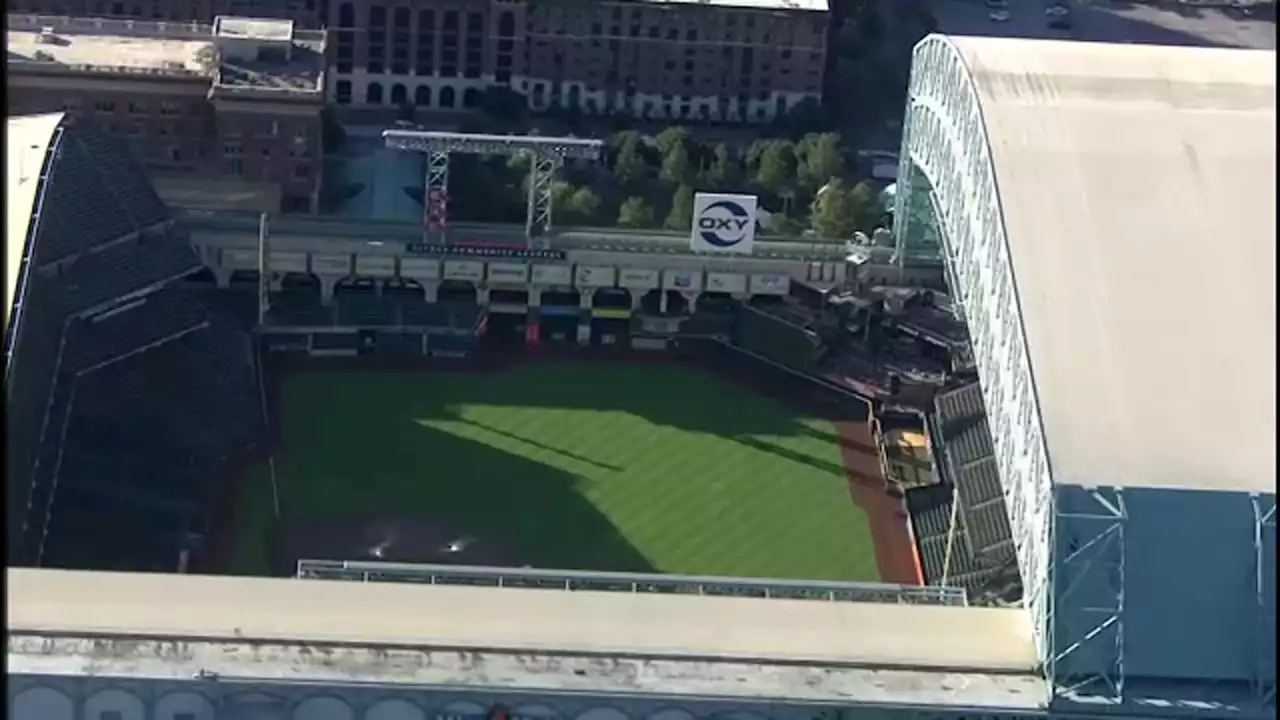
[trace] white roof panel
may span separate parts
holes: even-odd
[[[37,196],[40,174],[55,130],[63,120],[64,113],[45,114],[10,117],[7,124],[6,153],[7,168],[5,274],[6,289],[4,322],[6,332],[14,303],[17,284],[27,241],[29,226]]]
[[[138,636],[242,639],[594,653],[637,656],[758,659],[993,672],[1030,672],[1035,663],[1028,616],[1021,610],[740,598],[309,580],[10,569],[8,573],[8,628],[15,630]]]
[[[1275,52],[1269,51],[952,37],[975,82],[990,146],[1053,477],[1062,484],[1258,491],[1274,489],[1276,465],[1275,224],[1276,179]]]

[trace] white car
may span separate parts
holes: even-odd
[[[1001,10],[992,12],[989,14],[989,18],[992,22],[999,23],[1007,22],[1012,18],[1008,11]]]

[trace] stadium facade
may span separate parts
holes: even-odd
[[[945,255],[950,285],[970,327],[1038,652],[1060,708],[1199,708],[1212,715],[1274,716],[1275,525],[1274,366],[1274,53],[934,36],[915,49],[897,208],[899,250],[933,244]],[[1203,291],[1204,301],[1170,301]],[[1217,288],[1216,278],[1230,278],[1230,290]],[[1208,438],[1233,438],[1225,448]]]
[[[1274,203],[1274,54],[934,37],[919,44],[913,67],[897,227],[902,255],[929,242],[941,251],[970,330],[1026,603],[1021,607],[977,607],[511,587],[109,573],[17,568],[8,570],[10,704],[16,718],[103,720],[261,718],[661,718],[1074,718],[1274,718],[1274,279],[1274,220],[1256,211]],[[94,566],[142,570],[192,550],[213,470],[261,434],[263,415],[240,389],[256,387],[246,328],[216,300],[171,292],[171,280],[212,264],[109,140],[58,115],[10,120],[9,260],[6,391],[11,416],[9,444],[33,449],[8,460],[12,565],[84,566],[72,551],[115,546],[104,534],[124,527],[142,533],[127,557],[93,557]],[[114,500],[114,517],[58,513],[98,501],[93,482],[128,482],[189,466],[173,503]],[[162,467],[126,465],[110,447],[153,445]],[[85,524],[78,541],[50,550],[58,523]],[[115,428],[95,407],[138,418],[137,427]],[[944,421],[963,421],[976,400],[966,395]],[[1195,305],[1169,300],[1207,287],[1212,296]]]

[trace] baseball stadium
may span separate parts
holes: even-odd
[[[422,161],[424,223],[236,215],[169,208],[117,138],[63,114],[9,117],[7,141],[6,346],[9,705],[20,720],[390,720],[539,718],[543,720],[1181,718],[1260,720],[1275,717],[1274,52],[932,36],[915,47],[892,227],[870,245],[799,242],[748,234],[706,254],[686,234],[552,227],[549,185],[561,164],[600,160],[600,141],[388,129],[382,142]],[[530,156],[529,218],[524,229],[448,222],[448,159],[457,154]]]

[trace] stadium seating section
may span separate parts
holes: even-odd
[[[262,440],[265,430],[255,374],[255,360],[245,323],[209,296],[174,283],[201,266],[188,241],[141,172],[117,142],[84,124],[65,127],[52,165],[8,374],[10,416],[30,419],[9,425],[8,445],[24,449],[8,457],[11,564],[172,571],[182,549],[198,549],[193,542],[208,529],[210,496],[230,457]]]

